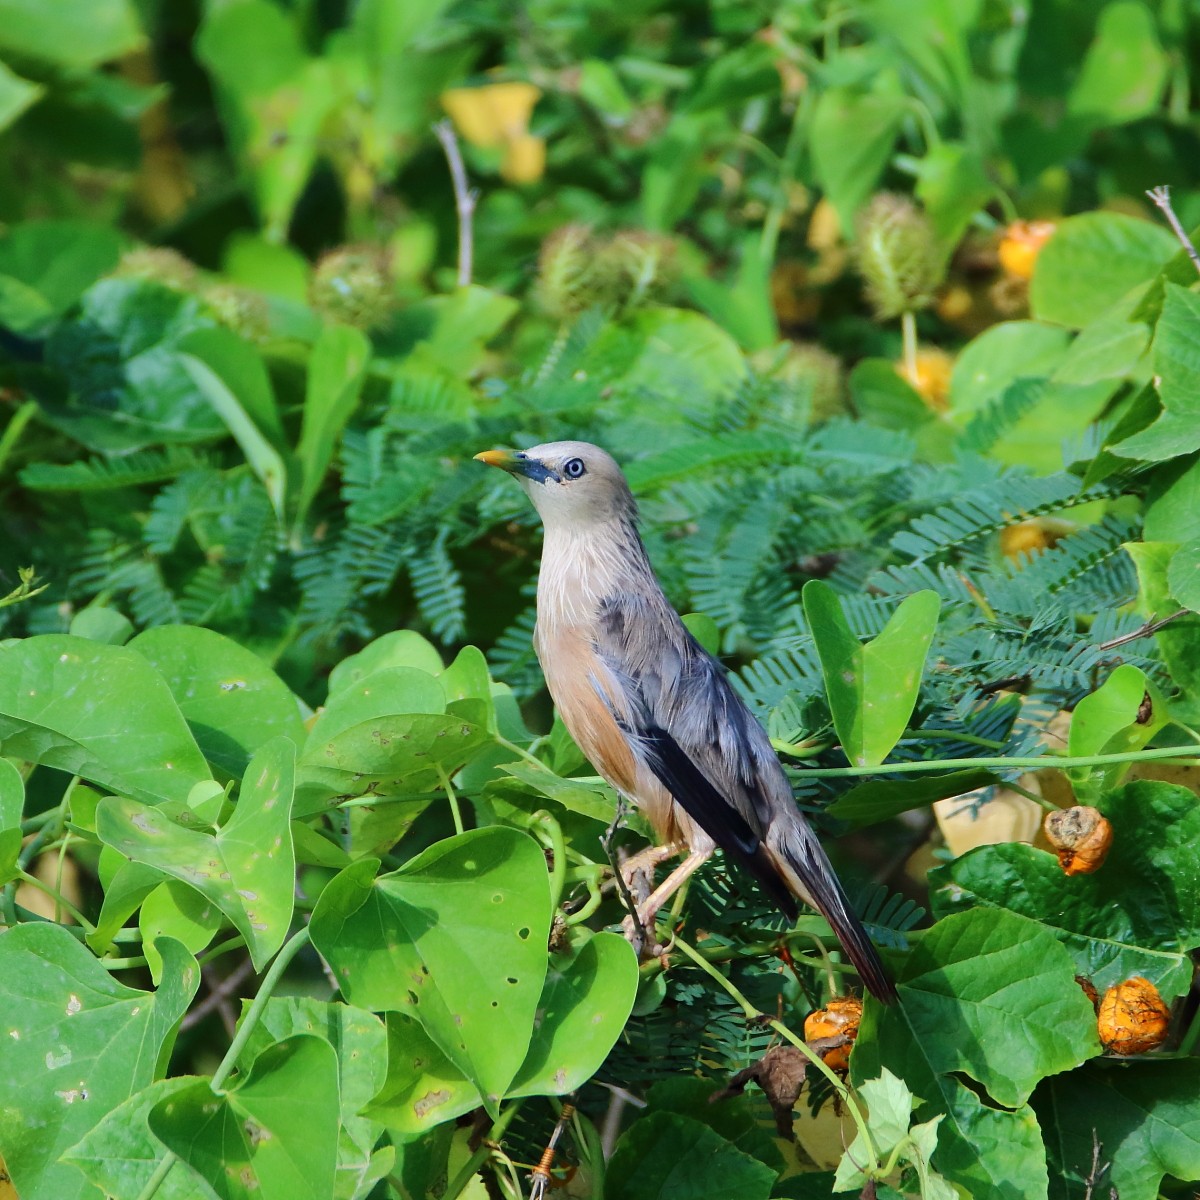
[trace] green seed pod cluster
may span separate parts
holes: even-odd
[[[257,292],[231,284],[217,282],[204,287],[201,292],[202,299],[220,323],[251,342],[261,342],[269,339],[269,311],[266,299]]]
[[[317,262],[309,288],[309,300],[315,311],[323,317],[365,330],[373,328],[384,322],[395,308],[396,296],[390,260],[385,249],[373,246],[357,245],[341,247],[328,253]]]
[[[866,284],[867,297],[878,319],[887,319],[928,306],[942,277],[944,268],[933,229],[926,216],[909,197],[880,192],[861,212],[857,221],[855,252],[858,268]]]
[[[539,306],[550,316],[561,321],[573,318],[597,302],[594,266],[595,250],[591,228],[580,224],[567,224],[545,239],[539,255],[536,295]]]
[[[595,271],[598,302],[625,311],[665,299],[678,280],[677,247],[672,239],[648,231],[626,230],[617,232],[595,249]]]
[[[175,250],[163,247],[140,246],[126,251],[121,257],[112,274],[117,277],[149,280],[177,291],[194,291],[198,281],[198,269],[190,260]]]
[[[544,241],[540,255],[536,293],[541,309],[558,320],[568,320],[594,305],[622,313],[664,299],[677,280],[678,270],[675,242],[664,236],[640,230],[619,231],[607,236],[597,235],[587,226],[572,223],[558,230]]]
[[[800,342],[790,346],[780,368],[778,377],[794,387],[799,393],[808,393],[811,421],[823,420],[845,411],[845,392],[841,359],[816,343]]]

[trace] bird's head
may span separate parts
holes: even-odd
[[[564,441],[543,444],[524,451],[488,450],[475,456],[476,460],[506,470],[522,485],[546,525],[575,527],[618,520],[632,521],[636,519],[636,505],[621,470],[611,456],[597,446],[584,442]]]

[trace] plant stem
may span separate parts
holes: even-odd
[[[8,423],[3,433],[0,437],[0,474],[8,458],[21,436],[25,428],[36,412],[38,406],[36,401],[28,400],[18,408]]]
[[[95,926],[72,904],[58,891],[27,871],[21,870],[19,876],[22,882],[39,890],[55,901],[56,915],[60,910],[64,910],[72,916],[81,928],[92,934],[95,930]],[[56,920],[54,923],[61,923]]]
[[[477,1149],[460,1170],[443,1194],[443,1200],[457,1200],[473,1178],[491,1154],[491,1147],[485,1143],[497,1141],[502,1137],[508,1126],[522,1106],[523,1101],[517,1100],[510,1104],[499,1116],[492,1126],[484,1143]]]
[[[908,382],[915,388],[918,380],[918,368],[917,351],[918,345],[915,314],[910,310],[905,310],[901,317],[901,324],[903,351],[903,355]]]
[[[448,799],[456,834],[461,835],[464,831],[461,813],[456,794],[449,777],[439,763],[437,768],[440,781]]]
[[[1185,747],[1161,747],[1147,750],[1085,756],[988,757],[932,760],[841,768],[794,768],[792,774],[807,778],[865,777],[874,775],[922,773],[964,768],[1019,769],[1041,769],[1049,767],[1083,767],[1166,759],[1184,761],[1195,766],[1195,752]]]
[[[552,904],[552,912],[557,913],[561,900],[566,875],[567,857],[565,842],[560,825],[552,815],[545,810],[538,810],[531,819],[531,824],[535,824],[544,830],[549,841],[552,857],[550,877]]]
[[[748,1020],[764,1020],[778,1034],[803,1053],[809,1060],[829,1081],[845,1104],[862,1138],[869,1161],[867,1166],[860,1167],[869,1178],[877,1177],[879,1162],[866,1121],[860,1108],[850,1091],[838,1076],[808,1045],[781,1022],[757,1010],[731,981],[722,974],[701,954],[693,947],[676,936],[673,945],[719,984],[742,1009]]]
[[[470,286],[473,270],[473,218],[479,192],[470,188],[465,166],[453,126],[449,120],[443,120],[433,125],[433,130],[443,148],[452,179],[458,222],[458,269],[457,280],[459,288]]]
[[[241,1023],[225,1055],[210,1080],[211,1089],[217,1093],[234,1068],[237,1060],[262,1016],[264,1010],[284,972],[299,950],[309,942],[309,929],[304,927],[291,937],[279,951],[267,972],[251,1006]],[[179,1156],[168,1150],[136,1200],[152,1200]]]

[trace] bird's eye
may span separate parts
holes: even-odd
[[[563,475],[569,479],[579,479],[586,471],[586,467],[582,459],[578,458],[573,458],[566,461],[563,466],[562,471]]]

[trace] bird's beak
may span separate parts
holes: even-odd
[[[560,476],[538,459],[529,457],[525,453],[498,449],[483,452],[474,456],[475,460],[504,470],[513,475],[523,477],[537,483],[556,482],[562,481]]]
[[[519,469],[520,461],[512,450],[492,449],[480,453],[474,456],[474,460],[482,462],[490,466],[497,467],[510,472],[515,472]]]

